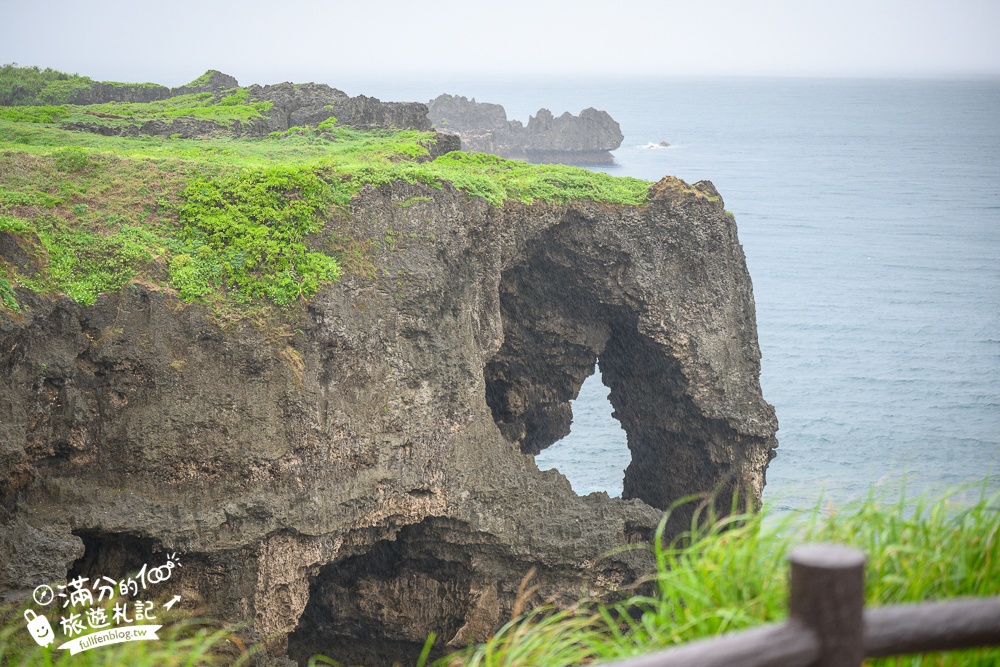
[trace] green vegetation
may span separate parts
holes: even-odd
[[[68,116],[70,113],[69,107],[63,105],[59,106],[44,105],[40,106],[0,107],[0,119],[15,122],[40,123],[53,123]]]
[[[131,123],[142,122],[153,119],[166,119],[187,118],[228,123],[234,120],[242,122],[263,117],[262,113],[270,109],[272,104],[266,101],[250,102],[246,90],[224,92],[220,98],[209,92],[193,93],[147,103],[124,103],[114,102],[76,107],[89,117],[90,123],[99,118],[105,121],[127,121]],[[116,123],[105,122],[113,127]],[[78,113],[77,118],[85,118]]]
[[[114,87],[135,89],[150,88],[162,88],[156,84],[146,83],[135,84],[115,82],[98,82],[84,76],[62,72],[48,68],[43,70],[37,67],[20,67],[15,64],[8,64],[0,67],[0,105],[6,106],[21,105],[60,105],[69,102],[74,94],[89,90],[98,84]]]
[[[232,287],[231,293],[238,302],[248,303],[257,298],[266,298],[278,305],[285,305],[299,298],[314,295],[321,281],[332,281],[340,276],[340,268],[334,259],[321,253],[308,251],[302,240],[309,234],[319,231],[323,223],[320,215],[326,207],[332,189],[307,168],[273,168],[244,170],[213,179],[199,178],[192,180],[182,193],[183,203],[178,207],[183,225],[183,245],[170,261],[170,280],[179,289],[181,297],[190,300],[204,297],[223,284]]]
[[[500,158],[489,154],[452,152],[427,165],[421,165],[415,180],[421,180],[422,174],[431,174],[437,179],[450,182],[456,187],[474,195],[481,196],[493,205],[499,205],[509,199],[530,203],[537,201],[565,203],[575,199],[584,199],[630,205],[645,204],[649,182],[629,177],[616,177],[579,168],[550,164],[536,165]]]
[[[131,279],[139,265],[152,259],[146,234],[143,230],[125,225],[112,234],[102,235],[81,227],[71,228],[59,224],[47,216],[28,221],[8,216],[0,216],[0,232],[10,232],[22,237],[35,238],[47,256],[47,274],[41,279],[18,276],[18,281],[21,285],[37,291],[58,291],[66,294],[82,305],[91,305],[100,293],[119,290]],[[10,298],[4,297],[4,305],[17,310],[16,303],[10,304]]]
[[[0,278],[0,306],[14,312],[20,312],[21,309],[16,300],[16,296],[10,283],[4,278]]]
[[[359,189],[399,180],[440,189],[447,183],[496,207],[507,201],[564,203],[576,199],[631,205],[645,204],[649,182],[557,165],[532,165],[487,155],[456,152],[427,161],[433,133],[404,130],[358,130],[338,125],[332,116],[315,127],[298,127],[266,136],[234,138],[229,132],[235,122],[243,125],[265,118],[271,103],[251,100],[247,89],[181,95],[155,102],[0,107],[0,231],[13,236],[25,259],[18,264],[0,259],[0,309],[17,312],[16,288],[66,294],[84,305],[137,279],[172,289],[184,300],[205,302],[215,309],[243,311],[270,305],[282,306],[313,295],[322,283],[338,280],[342,264],[372,268],[371,254],[381,238],[366,251],[363,244],[337,242],[350,236],[349,203]],[[6,67],[3,76],[20,82],[3,89],[22,100],[40,94],[51,81],[85,85],[89,79],[42,69]],[[167,136],[144,136],[137,130],[152,119],[163,123],[212,121],[220,130],[191,140],[181,131]],[[399,208],[431,198],[416,196]]]
[[[272,106],[271,102],[261,101],[251,102],[245,89],[228,94],[224,92],[216,96],[209,92],[186,94],[155,102],[139,103],[125,103],[113,102],[80,106],[67,104],[59,105],[0,107],[0,119],[17,123],[57,124],[61,125],[84,124],[91,127],[114,129],[116,134],[129,128],[139,128],[150,120],[174,121],[178,119],[214,122],[222,131],[228,131],[234,122],[245,126],[255,119],[261,119]]]
[[[67,101],[74,91],[90,89],[95,82],[88,77],[61,72],[48,68],[42,70],[37,67],[19,67],[15,64],[8,64],[0,67],[0,105],[62,104]]]

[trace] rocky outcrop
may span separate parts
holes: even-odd
[[[20,291],[21,315],[0,315],[0,591],[24,601],[35,585],[71,575],[116,577],[177,551],[183,566],[156,594],[182,596],[181,608],[246,623],[255,637],[272,637],[270,651],[303,660],[317,650],[350,664],[412,661],[430,630],[438,633],[437,651],[483,639],[509,618],[521,579],[535,567],[536,598],[564,603],[616,589],[649,571],[649,552],[616,548],[649,539],[665,506],[681,495],[719,491],[723,506],[735,490],[759,500],[776,427],[773,411],[761,397],[753,297],[735,225],[711,184],[663,180],[643,208],[580,202],[565,206],[510,203],[498,209],[458,191],[398,183],[361,191],[347,221],[332,221],[331,233],[374,248],[374,273],[347,277],[267,326],[217,322],[199,305],[185,305],[161,288],[136,283],[87,307]],[[558,471],[539,472],[531,456],[569,430],[571,401],[598,359],[634,458],[625,478],[625,499],[575,495]]]
[[[234,77],[218,71],[219,70],[208,70],[206,73],[194,81],[184,86],[171,89],[171,96],[206,92],[219,93],[239,88],[238,80]]]
[[[65,103],[77,105],[104,104],[111,102],[134,103],[145,103],[163,100],[180,95],[204,92],[217,93],[226,90],[237,88],[239,84],[236,78],[214,70],[210,70],[192,84],[172,89],[158,84],[149,83],[135,84],[112,82],[94,82],[90,87],[74,90]]]
[[[173,88],[151,83],[133,84],[110,82],[91,82],[88,87],[73,90],[65,103],[82,106],[115,102],[130,103],[159,101],[182,95],[201,93],[212,93],[216,102],[241,90],[246,90],[250,101],[272,103],[264,117],[245,123],[235,122],[230,126],[207,120],[192,118],[181,118],[133,123],[122,122],[114,124],[76,122],[65,124],[68,129],[91,132],[109,136],[152,136],[211,137],[229,133],[235,136],[260,136],[298,126],[313,126],[334,116],[340,125],[361,129],[394,128],[427,131],[432,129],[426,105],[412,102],[383,102],[376,98],[362,95],[351,97],[342,91],[324,84],[295,84],[288,82],[265,86],[253,85],[243,89],[236,78],[215,70],[208,70],[204,75],[184,86]],[[111,114],[94,114],[123,121],[123,116]],[[46,103],[39,98],[34,104]]]
[[[111,82],[95,82],[88,88],[77,90],[72,93],[67,101],[68,104],[80,105],[101,104],[112,102],[135,103],[145,103],[163,100],[180,95],[205,92],[217,93],[240,86],[236,78],[214,70],[210,70],[192,84],[171,89],[165,86],[150,83],[134,84]]]
[[[360,95],[334,104],[334,114],[340,124],[361,129],[386,128],[390,127],[428,131],[433,128],[427,118],[426,104],[410,102],[382,102],[377,98]]]
[[[566,112],[556,118],[546,109],[541,109],[535,116],[531,117],[523,132],[523,149],[529,160],[536,162],[563,161],[555,158],[578,156],[576,161],[602,161],[602,157],[620,146],[624,138],[618,125],[607,112],[587,107],[577,117]]]
[[[97,123],[76,122],[63,124],[64,129],[89,132],[106,136],[117,136],[128,137],[151,136],[189,138],[206,138],[230,135],[238,137],[247,134],[255,137],[259,131],[258,126],[252,124],[246,127],[237,121],[228,127],[213,121],[181,117],[170,119],[153,119],[141,123],[118,125],[105,125]]]
[[[251,100],[269,102],[273,105],[267,113],[269,120],[265,131],[283,131],[295,126],[315,125],[334,115],[334,105],[350,98],[342,91],[324,84],[309,83],[305,84],[295,84],[286,82],[264,86],[252,85],[247,90]]]
[[[432,129],[425,104],[405,102],[383,102],[376,98],[362,95],[351,97],[342,91],[324,84],[295,84],[288,82],[265,86],[254,85],[241,89],[235,77],[210,69],[205,75],[188,85],[172,89],[151,84],[96,83],[88,89],[76,91],[68,103],[82,105],[112,102],[150,102],[192,93],[212,93],[216,102],[241,90],[246,90],[248,101],[271,103],[263,117],[244,122],[234,121],[230,124],[190,117],[182,117],[131,122],[123,116],[94,112],[95,116],[116,119],[117,123],[81,122],[65,123],[67,129],[90,132],[110,136],[178,136],[184,138],[231,136],[263,136],[276,131],[285,131],[293,127],[314,126],[332,117],[337,118],[337,124],[360,129],[393,128],[427,131]]]
[[[296,126],[315,125],[331,117],[335,117],[339,124],[360,129],[366,129],[394,127],[426,131],[432,128],[427,116],[427,106],[419,103],[382,102],[376,98],[365,96],[350,97],[344,92],[324,84],[302,84],[282,83],[268,86],[252,86],[248,88],[251,100],[270,101],[273,105],[268,113],[269,119],[267,131],[285,130]]]
[[[508,121],[503,107],[497,104],[481,103],[460,96],[442,95],[428,104],[428,117],[435,128],[440,131],[457,134],[461,139],[463,150],[492,153],[504,157],[539,162],[558,162],[574,164],[599,164],[613,162],[613,157],[610,152],[620,147],[623,137],[618,124],[607,112],[589,108],[574,116],[567,112],[556,118],[548,109],[540,109],[536,115],[530,118],[527,126],[516,120]]]
[[[77,105],[101,104],[112,102],[145,103],[168,99],[174,95],[168,87],[150,83],[140,84],[133,84],[106,82],[95,82],[91,87],[74,91],[68,98],[67,103]]]
[[[445,132],[477,134],[498,130],[507,126],[508,121],[504,107],[498,104],[476,102],[475,97],[470,100],[462,96],[443,94],[428,103],[428,117],[435,128]]]

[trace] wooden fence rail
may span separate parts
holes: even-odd
[[[797,546],[790,554],[791,572],[789,619],[785,622],[705,640],[615,663],[611,667],[809,667],[859,667],[865,657],[883,657],[913,653],[1000,645],[1000,597],[894,606],[864,610],[864,554],[847,546],[827,544]]]

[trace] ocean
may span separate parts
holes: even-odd
[[[764,499],[779,511],[825,503],[844,504],[878,487],[889,494],[935,493],[962,484],[1000,489],[1000,80],[914,80],[763,78],[478,81],[428,77],[418,81],[332,79],[328,82],[353,94],[363,93],[387,99],[425,101],[445,92],[503,104],[510,118],[524,121],[543,106],[558,114],[591,106],[606,110],[620,123],[625,139],[606,172],[655,180],[669,173],[690,182],[712,180],[735,215],[754,287],[762,361],[761,382],[765,399],[774,405],[780,422],[778,455],[768,468]],[[535,457],[540,468],[558,468],[580,495],[601,490],[619,496],[629,455],[624,434],[614,417],[598,372],[586,382],[574,404],[572,434]],[[663,140],[668,148],[648,148]]]

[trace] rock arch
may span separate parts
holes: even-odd
[[[661,196],[644,213],[641,226],[625,210],[614,216],[591,216],[577,209],[530,241],[503,271],[499,289],[504,338],[501,348],[485,366],[486,399],[502,435],[524,453],[535,454],[570,433],[571,404],[599,358],[615,413],[627,434],[632,461],[625,473],[623,498],[637,498],[662,510],[686,495],[715,493],[720,511],[729,507],[734,495],[759,502],[766,465],[774,453],[776,421],[772,409],[762,400],[758,382],[759,356],[750,281],[732,220],[721,208],[721,200],[709,182],[690,187],[670,178],[659,184]],[[678,528],[690,515],[684,511],[677,513]],[[683,208],[675,204],[678,193],[687,203]]]

